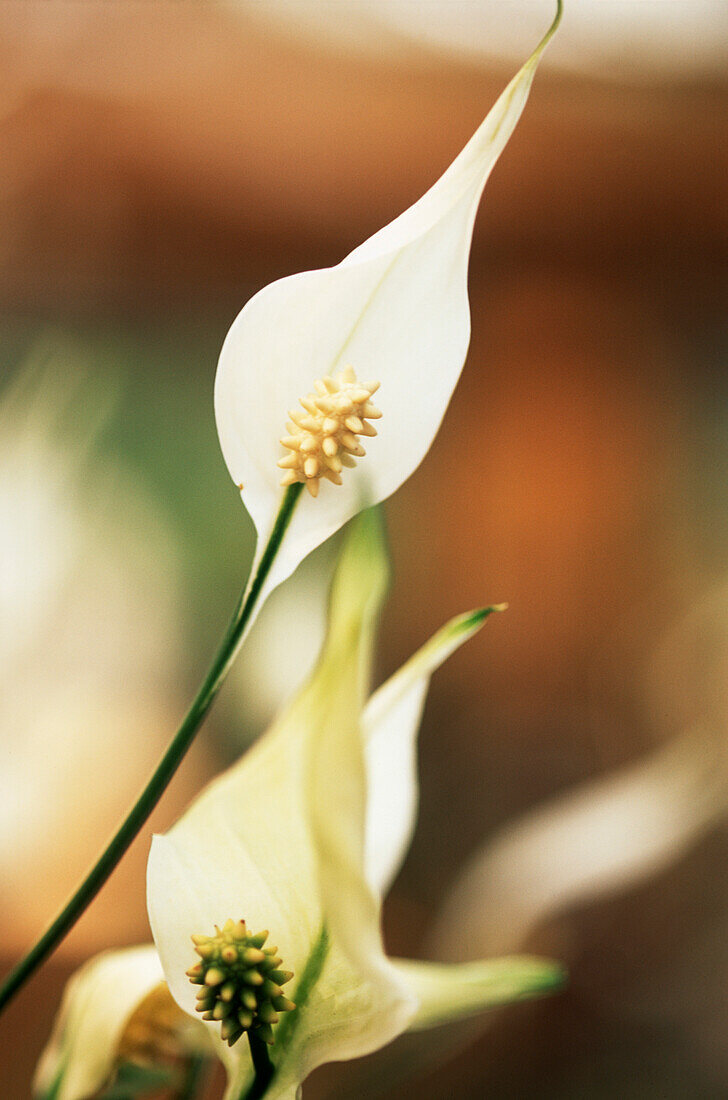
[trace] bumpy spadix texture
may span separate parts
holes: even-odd
[[[352,367],[348,366],[334,378],[328,376],[316,381],[314,391],[300,400],[303,412],[295,410],[289,411],[288,434],[279,441],[290,453],[278,460],[278,466],[286,471],[281,481],[282,487],[302,481],[314,498],[318,495],[320,478],[325,478],[337,486],[342,484],[341,472],[343,467],[354,468],[357,459],[367,454],[357,439],[359,435],[376,436],[378,431],[366,420],[380,418],[383,413],[371,403],[371,398],[379,387],[379,382],[359,383]]]
[[[266,1043],[272,1044],[274,1040],[273,1026],[280,1020],[278,1013],[292,1010],[296,1006],[283,995],[282,986],[291,980],[294,973],[279,969],[282,962],[274,945],[265,947],[268,931],[255,934],[248,933],[245,921],[228,919],[221,930],[217,925],[214,937],[196,933],[191,938],[202,961],[186,971],[191,983],[202,987],[197,995],[197,1010],[205,1021],[221,1021],[221,1038],[231,1046],[246,1032],[253,1032]]]
[[[157,954],[152,945],[106,952],[90,960],[69,980],[52,1034],[39,1062],[33,1085],[33,1095],[36,1100],[85,1100],[98,1094],[114,1077],[121,1063],[153,1065],[168,1059],[176,1060],[212,1053],[205,1024],[196,1023],[179,1008],[170,995]]]
[[[118,1047],[118,1061],[153,1064],[165,1058],[179,1057],[181,1024],[186,1023],[184,1016],[170,994],[166,982],[160,980],[139,1003],[128,1020],[120,1037]]]
[[[207,788],[166,836],[154,838],[149,862],[148,897],[151,924],[170,989],[180,1006],[200,1019],[185,971],[190,965],[190,933],[213,926],[214,914],[244,912],[251,927],[273,927],[285,965],[296,972],[289,992],[297,1007],[276,1024],[270,1056],[275,1072],[265,1100],[292,1100],[305,1077],[323,1062],[359,1057],[389,1042],[407,1028],[428,1027],[556,986],[562,978],[558,967],[543,960],[513,958],[445,968],[387,958],[379,931],[382,894],[402,863],[416,815],[416,731],[430,675],[441,662],[482,625],[487,612],[470,613],[451,622],[365,703],[365,690],[372,658],[373,631],[386,583],[386,561],[377,518],[370,510],[359,517],[347,540],[332,588],[327,637],[315,672],[269,730],[236,765]],[[252,1079],[247,1043],[223,1043],[214,1019],[206,1021],[230,1074],[226,1100],[240,1100]],[[213,988],[225,988],[226,978],[214,955]],[[276,805],[271,809],[270,775],[275,775]],[[206,936],[197,946],[209,950]]]
[[[248,302],[234,322],[222,347],[215,385],[215,412],[222,452],[235,485],[244,485],[242,498],[258,532],[257,564],[274,525],[282,500],[278,463],[285,410],[310,389],[314,379],[334,376],[350,363],[364,377],[375,377],[382,385],[384,420],[366,458],[344,476],[336,491],[326,484],[315,501],[305,493],[298,502],[257,604],[297,568],[299,562],[367,504],[377,504],[396,490],[419,465],[432,444],[465,361],[470,335],[467,271],[473,226],[484,185],[521,116],[541,54],[556,27],[558,15],[551,29],[497,101],[475,134],[439,180],[410,208],[354,250],[338,266],[291,275],[265,287]],[[291,469],[314,488],[323,469],[336,473],[316,455],[317,472],[310,480],[297,457]]]

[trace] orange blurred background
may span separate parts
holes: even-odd
[[[726,302],[728,241],[728,81],[715,64],[635,75],[549,63],[547,54],[523,118],[486,191],[473,246],[470,280],[473,335],[469,358],[440,435],[421,468],[387,506],[396,579],[381,633],[381,673],[392,670],[450,615],[495,600],[511,605],[435,678],[421,737],[422,809],[414,846],[385,912],[391,950],[415,956],[459,866],[489,833],[545,799],[635,759],[682,730],[681,699],[653,657],[666,633],[728,571],[728,410]],[[32,856],[0,866],[8,965],[70,890],[166,741],[227,618],[250,555],[250,533],[216,447],[211,398],[217,351],[237,310],[265,282],[296,270],[331,264],[416,199],[452,160],[514,70],[514,64],[401,39],[367,50],[297,34],[294,24],[264,18],[255,4],[4,0],[0,13],[0,373],[16,378],[38,340],[76,349],[96,382],[122,393],[102,433],[104,459],[122,465],[148,504],[133,533],[158,548],[141,567],[152,588],[166,584],[168,652],[157,654],[158,687],[122,788],[114,792],[114,738],[87,781],[103,811],[93,821],[75,812],[72,783],[47,846],[62,853],[38,879]],[[567,959],[570,989],[556,999],[503,1012],[476,1045],[417,1085],[427,1097],[721,1097],[728,1092],[727,836],[719,827],[645,884],[559,918],[536,932],[528,947]],[[65,976],[90,950],[148,938],[143,891],[148,832],[58,956],[36,977],[7,1015],[6,1095],[24,1097]],[[233,755],[232,723],[252,735],[230,699],[223,700],[155,816],[155,829],[170,823],[203,779]],[[345,1068],[320,1073],[309,1095],[349,1095]],[[547,3],[541,23],[524,20],[520,36],[524,58],[550,17]],[[102,498],[89,466],[91,524]],[[10,758],[22,750],[11,728],[0,733]],[[699,668],[700,654],[686,648],[676,667]],[[728,713],[713,714],[717,736],[728,736]]]

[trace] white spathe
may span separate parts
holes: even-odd
[[[159,1026],[159,1040],[169,1055],[183,1060],[211,1055],[208,1033],[201,1022],[191,1020],[179,1010],[169,996],[158,955],[152,944],[105,951],[86,962],[67,983],[52,1033],[39,1061],[33,1083],[33,1096],[38,1100],[88,1100],[114,1081],[122,1062],[133,1058],[129,1051],[134,1044],[134,1032],[150,1028],[150,1042],[154,1040],[154,1027]],[[142,1021],[136,1015],[139,1009],[142,1014]],[[148,1049],[144,1054],[145,1059],[150,1057]]]
[[[320,378],[351,364],[360,380],[382,383],[376,399],[384,414],[377,422],[378,437],[367,441],[368,453],[353,470],[345,470],[342,486],[324,483],[317,499],[300,498],[257,605],[296,568],[299,562],[365,505],[380,502],[394,492],[420,464],[434,439],[463,366],[470,336],[467,272],[473,225],[482,191],[523,110],[540,56],[559,22],[560,8],[551,29],[499,99],[465,148],[433,187],[415,204],[334,267],[295,274],[266,286],[247,303],[232,325],[221,351],[215,386],[215,411],[222,450],[234,483],[243,485],[242,497],[258,532],[258,562],[283,499],[277,460],[285,453],[278,440],[286,434],[287,414]]]
[[[401,963],[385,956],[380,933],[381,893],[401,865],[412,829],[417,800],[414,744],[421,707],[432,671],[460,644],[481,626],[484,611],[454,619],[364,706],[375,622],[386,585],[386,563],[376,519],[367,511],[349,537],[333,585],[327,639],[314,675],[277,721],[236,766],[210,785],[166,836],[154,837],[149,863],[148,900],[151,925],[170,991],[183,1009],[195,1015],[195,988],[184,973],[195,960],[190,935],[210,932],[229,917],[245,920],[253,933],[267,928],[286,969],[296,974],[286,991],[299,1007],[282,1018],[270,1053],[277,1071],[266,1098],[292,1097],[309,1073],[323,1062],[358,1057],[385,1044],[409,1027],[431,1026],[559,985],[561,968],[547,961],[519,957],[444,967],[422,962]],[[239,1100],[251,1079],[251,1063],[245,1038],[229,1049],[216,1041],[229,1073],[228,1099]]]
[[[106,952],[96,956],[79,969],[67,985],[51,1037],[38,1064],[33,1086],[34,1097],[54,1096],[54,1100],[86,1100],[97,1093],[108,1081],[113,1072],[121,1036],[130,1018],[144,997],[164,978],[157,954],[152,944]]]

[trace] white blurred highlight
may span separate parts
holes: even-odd
[[[651,661],[647,679],[647,700],[654,727],[674,731],[700,725],[728,731],[728,580],[724,579],[694,601],[688,610],[664,635]]]
[[[503,828],[476,853],[462,871],[430,928],[423,955],[450,963],[523,951],[530,937],[546,922],[580,906],[623,892],[668,868],[725,817],[728,810],[728,737],[697,731],[672,740],[634,764],[560,796]],[[442,1063],[482,1034],[495,1019],[492,1010],[468,1022],[431,1032],[406,1035],[370,1059],[357,1063],[350,1080],[351,1094],[376,1098],[397,1082]]]
[[[471,61],[489,62],[496,59],[512,62],[522,56],[530,29],[551,20],[556,0],[419,0],[265,0],[226,0],[229,4],[281,25],[289,32],[315,41],[319,46],[378,54],[421,48],[458,54]],[[728,45],[728,5],[722,0],[696,0],[691,4],[678,0],[566,0],[563,24],[549,51],[549,66],[611,79],[650,79],[657,76],[682,77],[703,73],[724,76]]]
[[[56,344],[52,354],[40,349],[34,362],[0,392],[0,766],[4,781],[0,812],[0,883],[4,900],[4,948],[13,952],[24,947],[85,870],[130,803],[163,742],[176,710],[172,688],[179,642],[177,565],[173,546],[151,504],[122,468],[103,463],[94,447],[112,399],[88,370],[78,369],[79,351]],[[124,908],[117,905],[99,936],[103,939],[127,929]]]
[[[522,945],[536,926],[568,909],[628,889],[669,866],[725,815],[728,805],[728,740],[711,733],[697,732],[676,739],[632,766],[590,783],[531,812],[496,835],[469,861],[440,913],[431,937],[432,949],[445,943],[469,958],[506,952]],[[458,928],[457,945],[450,930]]]

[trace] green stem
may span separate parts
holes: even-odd
[[[67,934],[103,886],[148,818],[172,778],[211,706],[234,660],[242,637],[288,526],[303,485],[297,482],[287,489],[269,539],[250,587],[241,597],[207,674],[182,723],[142,793],[102,855],[63,909],[25,957],[10,972],[0,987],[0,1012],[4,1009],[13,997]]]
[[[273,1052],[282,1051],[282,1055],[272,1064],[267,1045],[262,1044],[261,1058],[265,1056],[267,1067],[258,1064],[256,1060],[257,1052],[253,1042],[254,1034],[248,1033],[255,1072],[255,1078],[249,1088],[241,1094],[239,1100],[261,1100],[286,1055],[286,1048],[290,1046],[291,1039],[298,1025],[302,1011],[306,1006],[311,993],[320,977],[329,952],[330,944],[328,930],[324,924],[308,958],[300,979],[293,992],[296,1008],[284,1014],[274,1033],[275,1037]]]
[[[273,1077],[274,1068],[269,1056],[268,1045],[256,1035],[254,1031],[249,1031],[248,1036],[251,1055],[255,1072],[255,1079],[246,1094],[245,1100],[262,1100]]]

